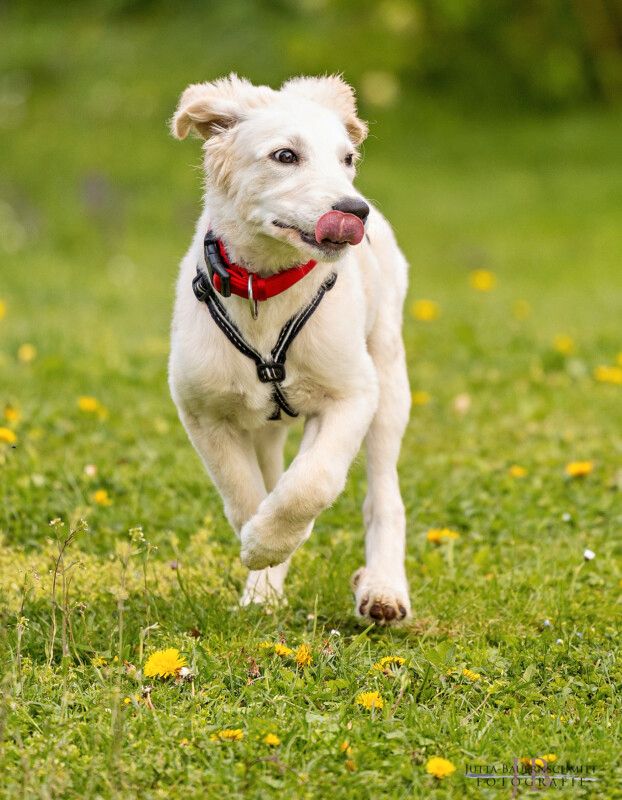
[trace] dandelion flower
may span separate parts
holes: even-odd
[[[575,343],[573,337],[563,334],[557,334],[553,340],[553,347],[555,351],[565,356],[571,355],[575,350]]]
[[[439,304],[432,300],[426,299],[421,299],[414,302],[411,308],[411,312],[415,319],[419,321],[427,322],[435,320],[440,316],[440,308]]]
[[[312,662],[312,653],[311,649],[308,644],[304,643],[297,648],[295,656],[296,662],[298,666],[303,667],[309,666]]]
[[[445,541],[457,540],[460,536],[459,532],[446,528],[441,529],[432,529],[428,530],[426,537],[428,541],[435,544],[439,544]]]
[[[462,674],[471,681],[475,682],[480,680],[481,676],[480,674],[471,670],[467,668],[463,668]]]
[[[275,733],[269,733],[264,737],[263,742],[265,745],[275,747],[281,745],[281,740]]]
[[[272,649],[273,647],[273,642],[267,641],[263,641],[258,644],[258,648],[261,649]]]
[[[21,414],[19,410],[15,407],[9,404],[7,404],[4,409],[4,416],[6,421],[10,423],[17,424],[21,418]]]
[[[425,767],[427,773],[434,776],[435,778],[440,779],[450,776],[457,769],[450,760],[436,756],[429,759],[428,760]]]
[[[344,753],[349,758],[352,754],[352,746],[351,748],[350,743],[348,740],[344,740],[341,744],[339,748],[341,753]]]
[[[587,476],[593,471],[594,467],[593,461],[577,461],[566,464],[565,471],[568,476],[572,478],[578,478]]]
[[[515,464],[510,467],[508,471],[510,477],[518,479],[525,477],[528,474],[526,469],[524,467]]]
[[[367,709],[382,709],[384,705],[383,699],[377,691],[367,691],[359,694],[356,698],[356,704],[360,705]]]
[[[1,320],[6,316],[7,306],[5,301],[1,299],[0,300],[0,320]]]
[[[92,498],[93,502],[99,505],[104,506],[110,506],[112,503],[112,501],[107,490],[105,489],[98,489],[93,493]]]
[[[493,272],[485,269],[477,269],[470,272],[469,281],[471,287],[477,291],[484,292],[488,292],[494,289],[497,281],[496,276]]]
[[[16,443],[17,437],[15,433],[10,429],[6,427],[0,427],[0,442],[12,445]]]
[[[594,371],[594,377],[597,382],[606,383],[617,385],[622,385],[622,366],[608,366],[600,365]]]
[[[164,650],[156,651],[149,656],[144,668],[144,675],[147,677],[159,677],[164,678],[177,676],[182,667],[186,665],[186,659],[179,652],[177,648],[169,648]]]
[[[385,656],[373,665],[372,669],[378,671],[383,671],[394,666],[399,667],[403,666],[405,663],[405,658],[398,656]]]
[[[91,396],[80,396],[77,402],[79,410],[86,413],[94,413],[98,411],[100,407],[99,401],[95,397]]]
[[[524,757],[520,759],[520,763],[526,766],[530,767],[535,766],[539,768],[544,769],[549,763],[553,763],[557,760],[557,756],[554,754],[548,754],[543,756],[533,757]]]
[[[294,655],[294,651],[290,648],[281,643],[276,643],[274,646],[274,652],[278,655],[282,657],[289,657]]]
[[[431,395],[426,391],[420,390],[412,393],[412,404],[416,406],[424,406],[429,404],[431,400]]]
[[[95,667],[99,667],[107,665],[107,661],[104,657],[96,656],[91,659],[91,664]]]
[[[23,363],[30,363],[36,358],[37,354],[37,350],[35,346],[29,343],[24,343],[18,348],[17,355],[19,361]]]
[[[213,741],[241,741],[244,737],[244,732],[240,729],[225,729],[217,732],[211,735],[210,738]]]

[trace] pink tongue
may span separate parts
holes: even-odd
[[[329,240],[336,243],[347,243],[354,245],[360,243],[364,235],[364,225],[360,218],[352,214],[333,210],[322,215],[316,223],[315,232],[316,242],[321,243],[325,240]]]

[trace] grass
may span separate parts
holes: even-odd
[[[510,789],[482,787],[463,777],[465,765],[511,764],[513,757],[557,754],[558,764],[593,765],[599,781],[591,796],[620,797],[620,549],[622,470],[622,387],[594,380],[594,369],[622,352],[619,255],[622,245],[622,150],[619,113],[577,112],[559,118],[466,119],[430,99],[409,100],[401,110],[363,109],[376,123],[365,150],[359,185],[390,217],[413,267],[405,330],[413,390],[429,394],[429,403],[414,406],[402,453],[401,476],[407,511],[413,622],[400,630],[364,629],[353,619],[348,577],[362,561],[363,457],[354,466],[345,494],[320,519],[312,539],[295,559],[288,582],[289,605],[269,613],[235,607],[245,575],[217,497],[177,421],[166,387],[167,329],[177,262],[187,244],[201,200],[197,145],[169,141],[164,123],[187,81],[225,71],[236,58],[241,73],[281,78],[276,60],[261,68],[246,42],[218,41],[206,52],[189,19],[110,22],[78,16],[28,21],[7,15],[2,53],[4,127],[0,132],[4,161],[0,198],[3,318],[0,322],[0,405],[17,409],[21,418],[1,421],[17,440],[0,444],[0,741],[0,767],[4,797],[251,797],[498,797]],[[151,651],[178,647],[195,677],[185,683],[153,679],[147,703],[140,671]],[[259,643],[281,641],[293,649],[308,642],[314,660],[306,669]],[[498,282],[491,292],[477,292],[468,280],[476,267],[493,271]],[[431,756],[449,758],[457,771],[441,781],[425,774]],[[418,322],[408,309],[421,298],[439,303],[440,317]],[[362,691],[379,691],[385,707],[369,711],[355,703]],[[565,464],[593,460],[594,471],[583,479],[565,476]],[[435,546],[425,532],[442,526],[456,530],[459,538]],[[386,654],[402,656],[406,664],[384,673],[371,666]],[[214,742],[210,737],[222,729],[242,729],[242,741]],[[589,787],[561,787],[555,796],[581,797]],[[80,410],[78,397],[95,397],[95,410]],[[521,479],[508,474],[515,463],[527,471]],[[278,747],[262,742],[268,732],[280,737]]]

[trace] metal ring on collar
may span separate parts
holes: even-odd
[[[254,298],[253,293],[253,284],[252,286],[253,273],[249,273],[248,282],[248,296],[252,317],[253,319],[257,319],[258,315],[258,301]]]

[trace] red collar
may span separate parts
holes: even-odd
[[[312,259],[304,264],[298,265],[266,277],[258,275],[231,261],[221,240],[217,239],[217,243],[220,254],[230,278],[230,292],[244,298],[249,298],[249,284],[252,290],[252,298],[257,301],[264,301],[281,293],[299,281],[315,267],[317,262]],[[214,287],[218,292],[222,291],[220,276],[215,270],[212,275],[212,282]]]

